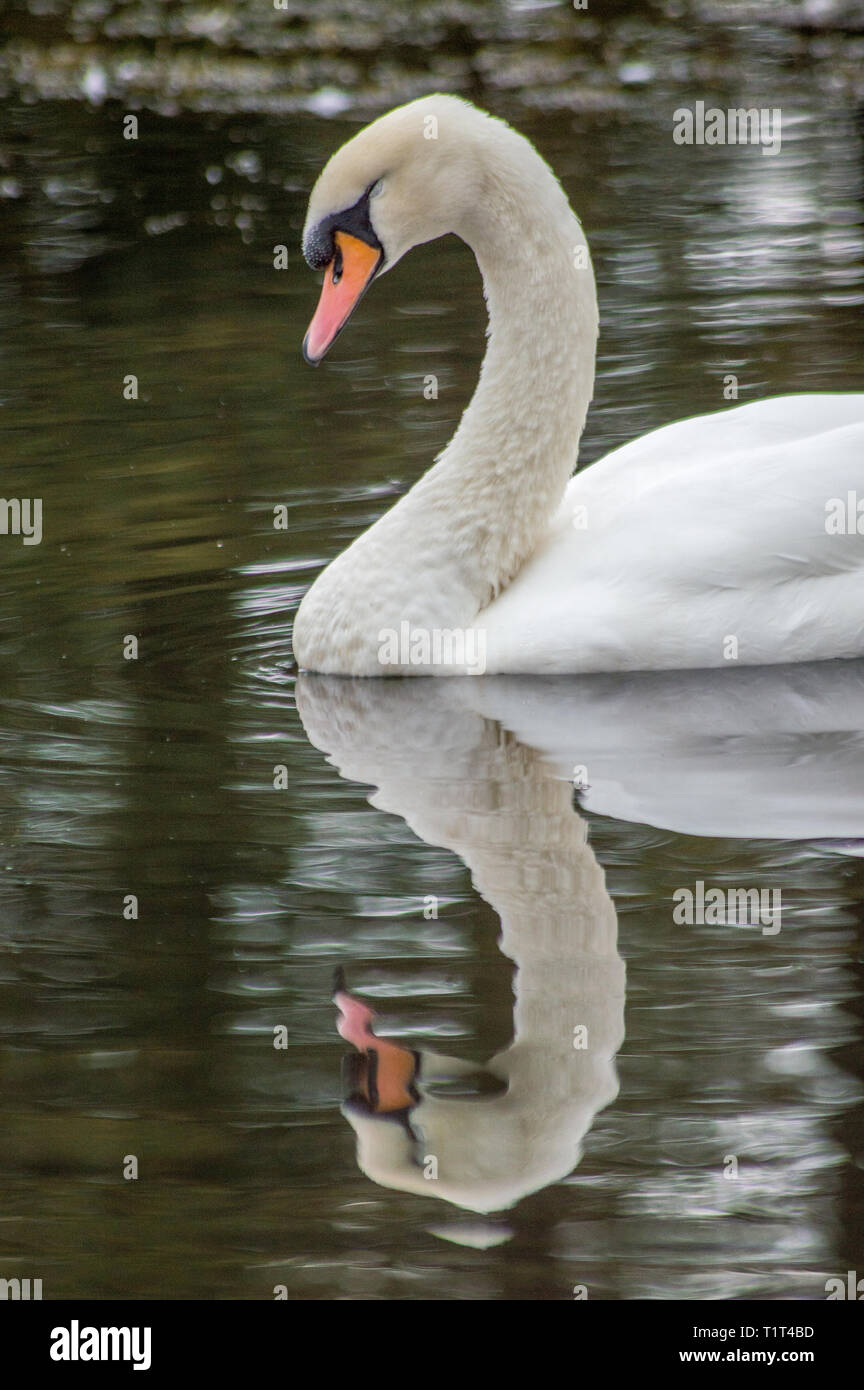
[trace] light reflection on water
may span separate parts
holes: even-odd
[[[311,172],[349,126],[321,121],[152,120],[134,165],[112,152],[101,113],[42,107],[19,111],[14,173],[24,189],[0,224],[6,255],[1,331],[5,494],[44,497],[46,538],[38,549],[2,549],[0,1044],[5,1103],[0,1149],[5,1199],[1,1274],[43,1277],[46,1296],[270,1297],[279,1282],[296,1298],[567,1298],[579,1282],[595,1297],[820,1298],[826,1276],[861,1266],[860,859],[819,834],[818,777],[795,789],[796,838],[746,838],[640,824],[582,798],[588,854],[605,872],[628,989],[585,998],[618,1051],[589,1094],[553,1051],[571,1037],[578,986],[537,966],[554,878],[541,844],[522,861],[532,892],[511,915],[521,975],[499,942],[500,878],[471,875],[457,843],[405,823],[405,806],[452,792],[454,817],[500,832],[517,767],[521,795],[541,767],[513,713],[474,713],[466,745],[447,762],[380,699],[384,731],[407,768],[404,804],[371,806],[375,741],[360,740],[366,763],[344,779],[309,740],[295,708],[285,620],[314,568],[378,515],[444,443],[469,395],[482,347],[482,307],[471,257],[454,242],[418,251],[380,286],[327,366],[311,374],[297,352],[316,289],[299,258],[280,276],[270,268],[274,243],[296,243]],[[743,400],[770,391],[862,388],[864,262],[861,131],[849,117],[800,112],[776,160],[752,151],[667,150],[661,121],[563,115],[522,121],[566,181],[594,246],[603,313],[599,386],[583,457],[679,415],[720,405],[724,374],[737,373]],[[530,1089],[546,1141],[512,1164],[492,1124],[487,1165],[515,1205],[486,1214],[381,1180],[345,1117],[331,973],[338,964],[379,1015],[378,1032],[419,1051],[485,1068],[512,1049],[514,990],[538,988],[554,1038],[529,1031]],[[672,924],[671,893],[699,880],[782,888],[785,918],[780,936]],[[566,784],[544,765],[564,843],[579,825]],[[708,762],[693,785],[693,816],[712,809],[722,777]],[[142,233],[144,218],[180,213],[186,224],[161,235]],[[238,149],[257,153],[256,206]],[[122,376],[139,375],[141,400],[122,401]],[[135,1189],[120,1176],[128,1153],[141,1160]],[[584,892],[559,905],[563,921],[586,907]],[[422,399],[423,375],[439,376],[439,401]],[[128,633],[139,636],[138,662],[121,659]],[[288,531],[273,529],[274,505],[288,506]],[[288,768],[288,789],[273,790],[274,765]],[[726,1155],[739,1156],[739,1179],[723,1177]],[[138,896],[138,919],[122,916],[128,894]],[[438,898],[438,920],[422,917],[428,895]],[[273,1049],[273,1028],[285,1025],[288,1047]],[[527,686],[507,712],[531,706]]]

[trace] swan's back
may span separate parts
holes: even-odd
[[[486,631],[488,671],[560,672],[765,664],[864,654],[864,539],[853,523],[838,531],[828,518],[839,507],[844,516],[858,484],[864,502],[864,394],[835,394],[776,398],[672,424],[620,448],[573,477],[545,541],[509,587],[477,620]]]

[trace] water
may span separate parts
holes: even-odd
[[[347,119],[141,112],[138,142],[122,141],[118,108],[12,103],[4,117],[0,334],[4,495],[44,498],[43,544],[2,538],[0,1057],[3,1072],[1,1276],[42,1277],[45,1297],[271,1298],[281,1284],[291,1298],[568,1299],[583,1285],[591,1298],[823,1298],[825,1278],[862,1268],[860,947],[864,869],[840,807],[834,841],[797,828],[758,836],[760,804],[741,805],[751,839],[711,825],[712,792],[734,754],[728,733],[700,751],[684,825],[604,805],[602,784],[580,796],[519,730],[535,706],[572,698],[536,685],[437,688],[296,681],[290,665],[290,613],[320,561],[338,552],[418,475],[449,436],[471,392],[483,347],[480,284],[469,253],[454,240],[419,249],[374,289],[327,363],[313,373],[298,352],[317,286],[296,251],[306,192],[322,160],[355,126]],[[670,149],[668,105],[647,103],[641,115],[518,112],[519,122],[562,176],[592,240],[603,312],[599,384],[582,458],[681,415],[722,407],[724,378],[737,376],[741,401],[784,390],[859,389],[864,334],[864,171],[861,122],[802,78],[778,159],[750,150]],[[345,1053],[330,995],[335,967],[378,1014],[377,1031],[420,1057],[424,1096],[412,1136],[396,1122],[341,1109]],[[672,893],[697,882],[782,889],[783,931],[673,923]],[[574,684],[573,755],[595,736],[602,685]],[[582,1025],[596,1042],[590,1058],[572,1045]],[[438,1188],[421,1173],[428,1156],[439,1159]],[[438,400],[423,397],[428,372],[438,375]],[[277,245],[289,247],[288,269],[272,268]],[[806,790],[789,802],[806,822]],[[648,767],[645,797],[664,780]],[[682,716],[698,698],[682,686]]]

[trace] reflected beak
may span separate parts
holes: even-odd
[[[371,282],[380,265],[383,254],[381,250],[343,231],[335,231],[336,254],[327,267],[319,303],[304,340],[303,351],[306,362],[316,366],[327,352]]]
[[[418,1096],[413,1084],[417,1068],[414,1052],[394,1044],[382,1048],[380,1040],[376,1047],[368,1050],[367,1095],[371,1108],[377,1113],[387,1114],[410,1108],[417,1103]]]
[[[419,1099],[413,1083],[418,1071],[419,1055],[408,1049],[387,1039],[379,1039],[374,1033],[372,1025],[375,1015],[373,1010],[342,988],[338,988],[333,1000],[341,1010],[337,1025],[340,1035],[357,1049],[359,1055],[352,1054],[345,1072],[348,1094],[363,1096],[373,1114],[399,1112],[416,1104]],[[336,982],[341,986],[345,983],[340,974]]]

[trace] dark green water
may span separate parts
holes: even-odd
[[[4,496],[44,499],[42,545],[0,537],[0,808],[1,1277],[42,1277],[45,1297],[270,1298],[281,1283],[291,1298],[566,1299],[583,1283],[592,1298],[822,1298],[826,1277],[862,1267],[861,862],[823,844],[696,837],[589,814],[590,847],[607,874],[628,981],[617,1098],[586,1120],[581,1163],[529,1189],[507,1213],[480,1218],[435,1197],[374,1182],[357,1167],[354,1131],[340,1112],[342,1055],[330,993],[334,965],[381,1013],[380,1030],[410,1047],[484,1063],[512,1038],[513,963],[497,949],[498,920],[456,851],[425,842],[394,809],[367,804],[378,766],[401,769],[416,803],[475,806],[477,831],[521,852],[530,810],[507,801],[520,777],[545,776],[496,724],[466,719],[470,757],[432,736],[438,718],[365,693],[357,724],[357,781],[342,778],[303,731],[289,662],[291,612],[318,563],[341,549],[417,476],[448,437],[470,394],[483,349],[483,302],[471,255],[454,240],[419,249],[374,290],[324,367],[311,372],[298,350],[318,289],[296,250],[307,191],[322,160],[354,127],[342,120],[142,115],[139,141],[122,141],[119,109],[43,104],[6,108],[0,210],[0,423]],[[778,159],[748,150],[672,149],[668,107],[647,105],[642,116],[556,114],[519,121],[564,179],[594,249],[603,315],[598,388],[582,458],[684,414],[721,407],[724,375],[738,375],[741,401],[783,391],[860,389],[864,336],[864,160],[861,119],[801,83]],[[788,907],[780,937],[672,924],[671,892],[698,879],[781,886]],[[542,835],[523,866],[535,894],[510,904],[526,941],[564,911]],[[617,1041],[622,1006],[612,988],[602,1024]],[[553,1056],[533,1077],[541,1111],[544,1082],[564,1064]],[[554,998],[569,1033],[591,991],[574,1007]],[[289,246],[289,269],[273,270],[272,247]],[[424,400],[423,377],[438,376],[439,399]],[[550,810],[550,844],[570,812]],[[138,1181],[123,1180],[125,1156],[138,1157]],[[123,919],[127,894],[138,896],[138,920]],[[139,399],[123,400],[127,376],[138,377]],[[288,506],[288,530],[273,527],[277,505]],[[728,1154],[739,1158],[738,1180],[723,1177]],[[138,638],[137,660],[123,659],[126,636]],[[274,765],[286,767],[286,789],[273,789]]]

